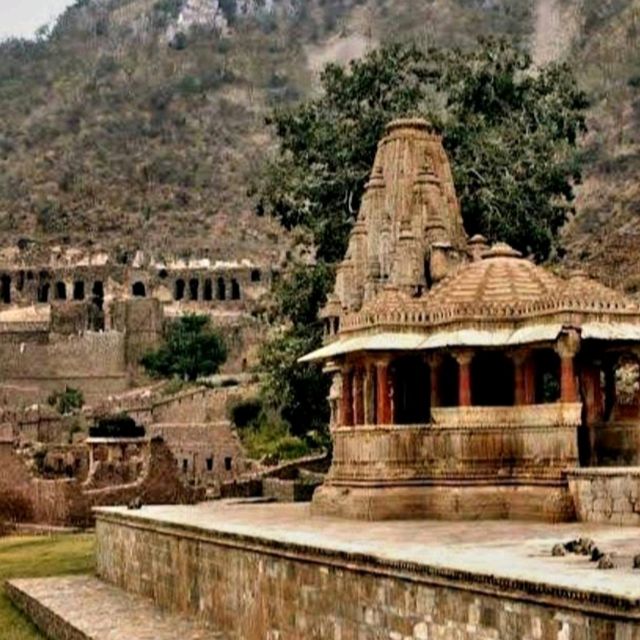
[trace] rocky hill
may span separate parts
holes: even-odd
[[[248,187],[273,143],[263,118],[271,107],[291,103],[315,91],[317,73],[327,61],[348,61],[384,40],[414,38],[426,43],[468,46],[480,34],[506,34],[531,51],[536,61],[569,60],[591,97],[590,131],[583,143],[586,164],[585,181],[579,188],[578,215],[566,228],[567,261],[577,262],[629,291],[640,289],[640,267],[636,258],[640,207],[640,0],[78,0],[37,43],[8,42],[0,47],[0,223],[3,243],[30,240],[40,243],[53,241],[185,253],[208,249],[230,257],[248,253],[267,254],[282,243],[281,232],[273,222],[253,216]]]

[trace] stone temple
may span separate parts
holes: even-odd
[[[314,495],[314,513],[368,519],[441,518],[452,519],[503,518],[559,521],[576,519],[574,503],[569,490],[571,471],[581,466],[639,463],[637,364],[634,354],[640,350],[640,308],[629,299],[578,272],[565,279],[528,259],[503,242],[489,246],[483,236],[466,237],[448,160],[440,139],[422,119],[392,121],[381,141],[357,220],[351,233],[346,257],[338,268],[335,289],[322,313],[326,329],[326,345],[302,360],[323,362],[334,378],[331,395],[334,457],[327,483]]]

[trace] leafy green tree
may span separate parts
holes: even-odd
[[[277,217],[287,229],[301,225],[312,230],[320,258],[333,262],[341,259],[385,125],[397,116],[419,115],[427,117],[443,134],[445,147],[449,154],[467,231],[506,241],[539,259],[547,258],[557,246],[557,235],[571,209],[572,182],[579,177],[575,142],[585,127],[584,111],[588,103],[567,66],[555,64],[534,70],[529,55],[501,40],[482,40],[474,51],[424,50],[416,46],[395,44],[377,49],[348,68],[328,64],[321,77],[323,94],[294,108],[275,111],[271,119],[280,142],[280,155],[268,165],[260,189],[260,209]]]
[[[283,415],[298,429],[326,417],[326,386],[316,366],[297,364],[296,359],[322,342],[316,314],[333,282],[331,265],[342,259],[384,127],[395,117],[417,115],[427,117],[441,133],[451,161],[467,233],[482,233],[492,240],[504,240],[526,253],[543,260],[558,250],[558,231],[567,219],[573,197],[572,182],[580,177],[575,142],[585,127],[584,112],[587,102],[568,67],[555,64],[534,70],[529,55],[501,40],[488,39],[471,51],[423,49],[411,44],[385,46],[350,64],[348,68],[328,64],[321,77],[322,91],[319,96],[292,108],[276,110],[270,120],[281,143],[278,156],[266,166],[259,189],[259,212],[274,215],[287,228],[302,227],[311,231],[320,264],[296,270],[277,293],[280,314],[290,322],[289,328],[264,347],[262,362],[266,372],[265,394],[272,403],[281,406]]]
[[[65,386],[64,390],[53,392],[47,399],[49,405],[55,408],[60,414],[67,415],[79,410],[84,406],[84,397],[82,392],[75,388]]]
[[[227,350],[221,335],[211,327],[209,317],[201,315],[186,315],[170,325],[164,345],[143,357],[141,363],[152,376],[168,378],[175,377],[189,381],[194,381],[201,376],[214,375],[227,358]]]

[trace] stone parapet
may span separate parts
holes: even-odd
[[[604,523],[623,525],[640,525],[640,467],[594,467],[567,470],[567,475],[570,491],[573,498],[578,519],[583,522]]]

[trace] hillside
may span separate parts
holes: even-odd
[[[588,268],[632,291],[640,287],[640,267],[635,267],[636,222],[640,207],[637,176],[640,169],[640,48],[638,44],[640,0],[231,0],[80,0],[36,43],[7,42],[0,49],[0,224],[4,244],[27,238],[38,242],[61,241],[117,248],[147,247],[161,251],[187,253],[207,248],[221,255],[270,254],[282,244],[282,233],[273,222],[254,216],[247,191],[273,141],[263,119],[271,107],[291,103],[315,91],[318,70],[328,61],[347,61],[383,40],[413,37],[425,43],[469,46],[479,34],[506,34],[528,49],[538,62],[564,58],[571,62],[593,101],[584,149],[587,170],[577,203],[579,214],[565,231],[569,262],[583,261]]]

